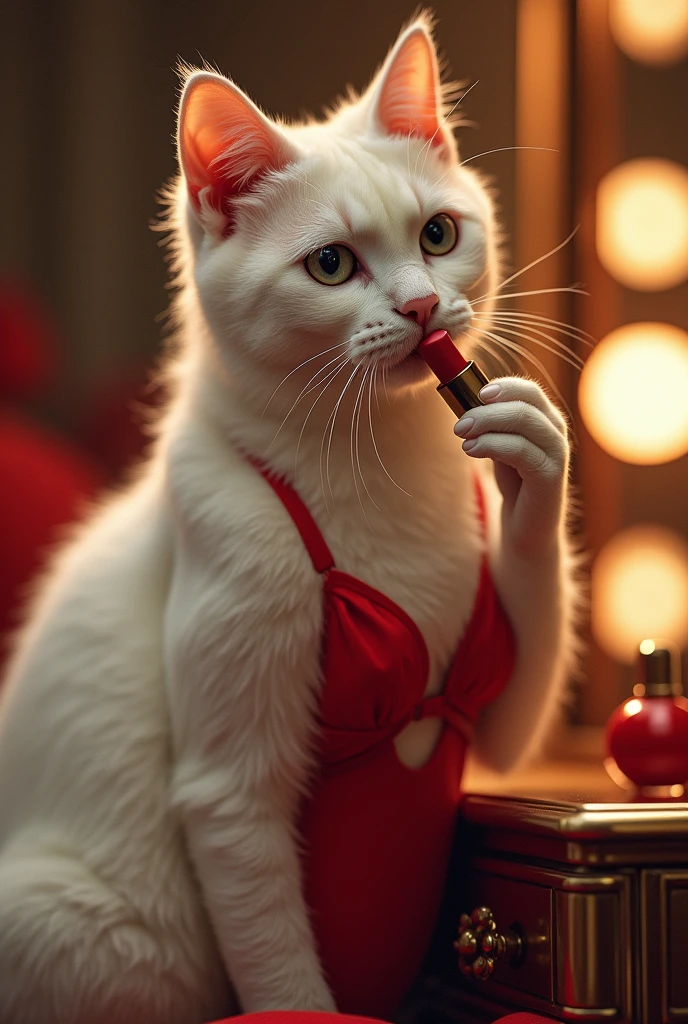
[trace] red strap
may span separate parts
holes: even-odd
[[[412,717],[416,721],[427,718],[443,718],[460,733],[470,740],[475,721],[467,714],[455,707],[448,699],[445,692],[435,696],[426,698],[415,707]]]
[[[248,461],[259,471],[266,481],[271,486],[289,514],[301,537],[317,572],[322,573],[334,567],[334,559],[321,533],[309,511],[295,490],[282,478],[278,477],[261,461],[251,456],[247,456]],[[482,487],[476,474],[474,481],[477,498],[479,519],[484,531],[486,520],[485,500]]]
[[[300,535],[307,550],[315,569],[319,573],[323,573],[334,567],[334,559],[321,533],[309,511],[294,489],[282,478],[278,477],[264,464],[258,460],[248,456],[248,460],[257,469],[272,488],[290,516]]]
[[[476,493],[478,508],[478,512],[479,520],[483,529],[483,534],[485,533],[486,521],[486,510],[484,492],[477,474],[474,477],[474,482]]]

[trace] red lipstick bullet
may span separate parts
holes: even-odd
[[[474,361],[466,361],[454,344],[447,331],[434,331],[419,343],[418,353],[441,382],[436,390],[459,418],[469,410],[484,404],[479,396],[479,391],[490,381]]]

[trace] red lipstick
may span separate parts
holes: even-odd
[[[467,361],[454,344],[448,332],[443,330],[433,332],[419,343],[418,353],[441,382],[437,389],[446,402],[460,419],[468,410],[484,404],[479,396],[479,391],[490,381],[474,361]]]

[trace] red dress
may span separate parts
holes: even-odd
[[[515,656],[514,638],[483,555],[476,600],[470,620],[450,667],[442,695],[424,699],[429,669],[428,649],[417,625],[396,603],[364,582],[337,569],[329,549],[305,505],[290,486],[257,465],[289,513],[304,542],[316,571],[324,576],[324,614],[320,719],[319,770],[301,813],[305,895],[325,972],[340,1012],[390,1019],[414,980],[424,959],[440,906],[455,824],[465,754],[479,709],[501,692],[512,673]],[[397,756],[394,739],[409,722],[427,717],[442,717],[446,724],[432,757],[420,770],[406,767]],[[483,497],[478,489],[481,519],[484,523]]]

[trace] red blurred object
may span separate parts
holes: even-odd
[[[59,537],[59,528],[77,519],[87,500],[98,488],[101,480],[97,470],[68,443],[19,418],[0,409],[0,488],[4,494],[0,505],[0,550],[1,564],[0,587],[0,637],[15,624],[16,611],[28,583],[40,567],[47,547]]]
[[[668,641],[645,640],[640,646],[639,669],[641,680],[634,688],[634,696],[628,699],[612,713],[607,725],[606,736],[608,752],[623,775],[640,787],[672,786],[685,784],[688,780],[688,700],[681,694],[679,651]]]
[[[89,453],[106,472],[110,483],[117,484],[125,477],[128,468],[140,461],[152,439],[147,425],[154,421],[165,397],[165,388],[158,383],[150,381],[148,368],[142,366],[100,386],[86,404],[79,421],[79,439]]]
[[[0,288],[0,492],[2,496],[0,503],[0,666],[6,651],[7,636],[19,619],[19,609],[30,584],[43,563],[47,549],[59,538],[61,529],[78,518],[86,503],[102,485],[102,475],[96,464],[72,442],[31,421],[19,408],[19,403],[36,396],[49,384],[57,365],[57,336],[44,314],[24,289],[2,284]]]
[[[385,1024],[374,1018],[324,1012],[292,1011],[267,1011],[256,1013],[247,1014],[214,1022],[214,1024],[268,1024]],[[552,1024],[553,1018],[540,1015],[527,1011],[507,1015],[496,1020],[493,1024]]]
[[[20,285],[0,282],[0,400],[18,401],[36,397],[44,390],[54,375],[57,361],[57,343],[55,331],[45,313],[28,292]]]

